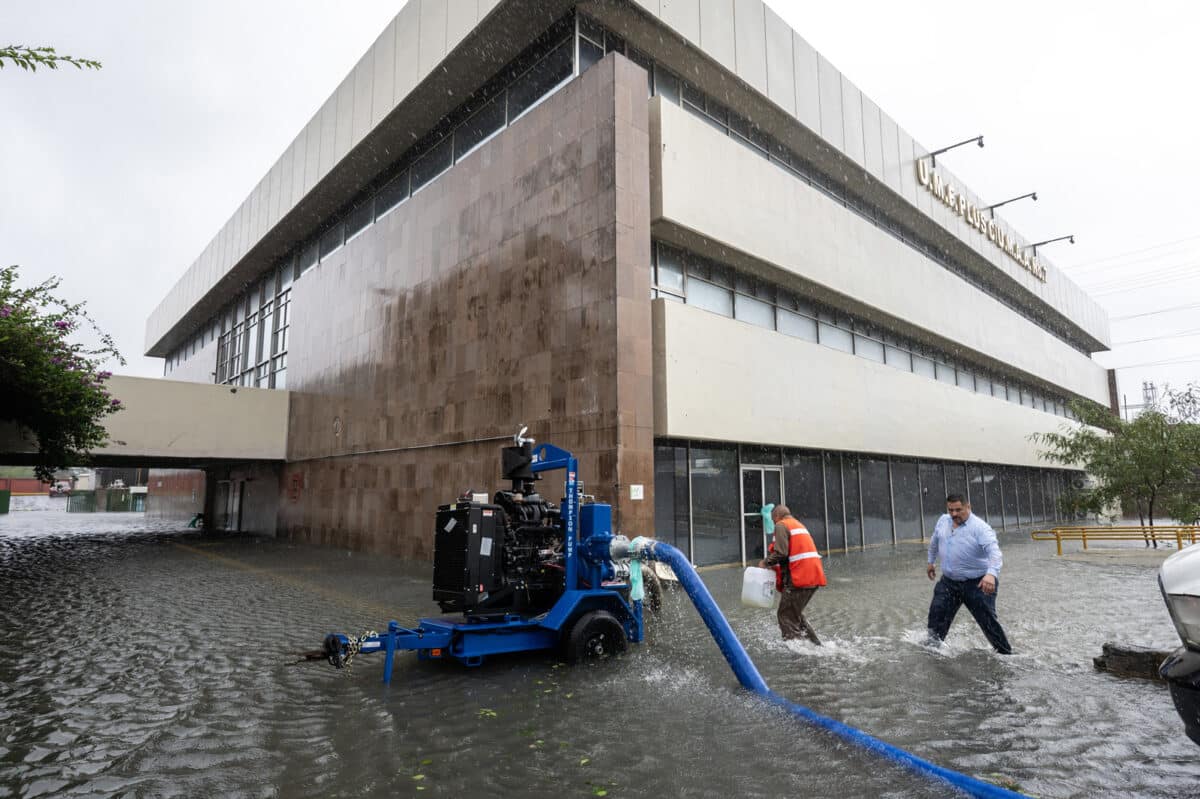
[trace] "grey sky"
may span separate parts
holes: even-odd
[[[1089,291],[1113,316],[1112,341],[1153,340],[1121,346],[1097,358],[1107,366],[1144,364],[1119,371],[1121,390],[1137,403],[1143,378],[1176,385],[1200,378],[1200,157],[1193,140],[1198,117],[1191,84],[1200,71],[1200,6],[1179,1],[1150,4],[1015,1],[984,6],[953,2],[771,2],[770,6],[923,144],[933,148],[982,132],[987,148],[964,148],[944,156],[945,165],[982,197],[997,200],[1037,189],[1040,200],[1006,207],[1004,215],[1031,241],[1074,233],[1078,243],[1048,246],[1043,255]],[[0,150],[0,261],[20,264],[27,281],[61,274],[65,295],[83,299],[129,360],[126,374],[160,375],[162,361],[143,357],[144,320],[403,4],[402,0],[339,3],[217,0],[203,4],[118,0],[110,2],[41,2],[0,7],[0,38],[6,43],[43,44],[105,62],[101,72],[0,71],[0,115],[4,120],[4,146]],[[951,311],[953,298],[930,297]],[[1159,337],[1194,330],[1191,337]]]

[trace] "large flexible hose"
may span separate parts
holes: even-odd
[[[708,628],[719,648],[743,687],[804,720],[828,731],[845,741],[892,761],[922,775],[942,781],[971,796],[983,799],[1010,799],[1024,795],[934,764],[843,723],[819,714],[804,706],[794,703],[770,690],[686,556],[672,545],[652,539],[638,537],[629,544],[630,555],[637,558],[660,561],[670,566]]]

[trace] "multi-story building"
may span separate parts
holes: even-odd
[[[1111,404],[1108,376],[1089,354],[1107,348],[1108,321],[1099,307],[760,0],[410,0],[157,308],[147,325],[147,354],[166,358],[166,377],[290,391],[288,461],[281,469],[256,466],[212,476],[253,525],[305,540],[429,557],[433,509],[467,489],[497,484],[499,443],[523,424],[538,438],[577,451],[588,493],[612,502],[618,530],[667,538],[702,564],[756,559],[762,547],[760,504],[786,500],[829,552],[922,538],[950,490],[969,494],[976,510],[1000,530],[1051,518],[1067,473],[1041,459],[1031,435],[1069,423],[1072,397]]]

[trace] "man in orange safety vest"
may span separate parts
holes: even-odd
[[[772,510],[771,517],[775,524],[773,549],[760,564],[762,568],[778,566],[782,574],[781,599],[777,616],[783,638],[787,640],[803,637],[820,646],[821,641],[804,615],[804,610],[818,588],[827,585],[820,557],[812,537],[802,523],[795,519],[785,505],[778,505]]]

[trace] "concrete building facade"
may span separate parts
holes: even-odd
[[[1107,374],[1089,355],[1108,346],[1108,321],[1101,309],[803,40],[759,0],[595,0],[570,2],[411,0],[154,312],[147,325],[147,353],[166,358],[169,378],[289,391],[284,467],[262,472],[241,507],[260,529],[331,545],[430,557],[434,509],[464,491],[497,485],[499,445],[520,426],[579,455],[587,492],[612,503],[618,530],[667,538],[702,564],[758,559],[762,545],[758,508],[787,500],[829,552],[922,538],[950,490],[970,494],[976,510],[1002,529],[1050,519],[1069,474],[1041,459],[1031,435],[1072,423],[1066,402],[1080,397],[1111,405]]]

